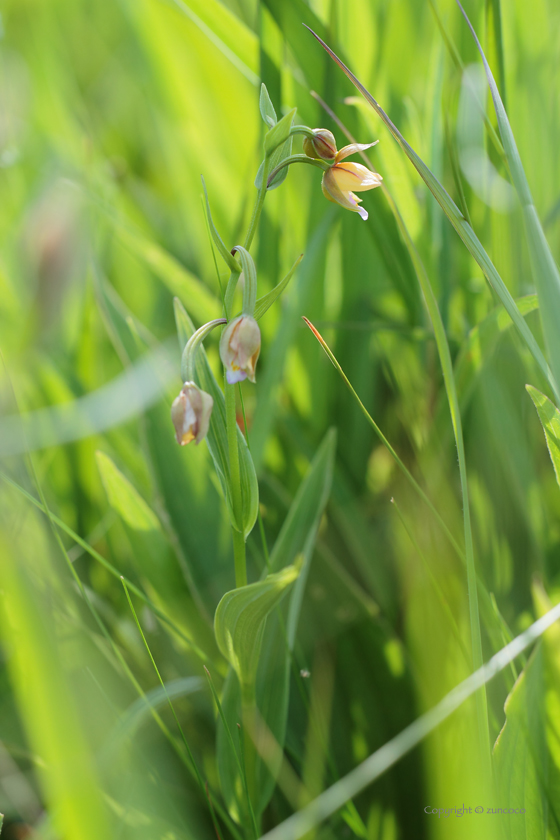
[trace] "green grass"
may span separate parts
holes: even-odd
[[[463,4],[472,32],[455,0],[204,0],[53,0],[8,0],[2,7],[0,50],[0,634],[0,803],[2,840],[11,840],[22,821],[46,840],[228,840],[468,838],[560,838],[560,667],[556,601],[560,600],[559,386],[560,116],[558,61],[560,10],[554,0],[469,0]],[[192,331],[242,302],[227,281],[238,269],[231,248],[244,241],[256,263],[262,346],[255,385],[245,382],[223,396],[217,332],[207,338],[194,377],[215,399],[209,441],[180,448],[175,442],[169,406],[181,387],[181,353]],[[383,177],[383,187],[362,194],[369,221],[324,200],[317,168],[295,163],[254,214],[265,127],[258,110],[262,81],[271,95],[264,114],[298,124],[331,129],[339,144],[379,140],[367,160]],[[441,818],[424,810],[463,806],[503,811]],[[314,31],[346,65],[349,78],[302,23]],[[245,553],[249,588],[235,590]]]

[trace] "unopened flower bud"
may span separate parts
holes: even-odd
[[[172,404],[171,415],[175,429],[177,442],[181,445],[185,445],[194,440],[197,444],[206,436],[213,407],[213,399],[209,394],[203,391],[193,382],[189,381],[185,383],[179,395]]]
[[[248,378],[251,382],[255,382],[255,369],[260,351],[261,341],[260,331],[256,320],[250,315],[242,314],[231,321],[224,330],[220,342],[220,357],[226,369],[226,377],[230,385]]]
[[[337,153],[336,141],[332,132],[326,129],[320,128],[313,130],[313,137],[305,136],[303,142],[303,151],[309,157],[328,161],[332,161],[335,157]]]

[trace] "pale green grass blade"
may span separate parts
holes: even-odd
[[[110,754],[118,750],[121,744],[135,733],[143,724],[151,719],[151,708],[159,709],[168,703],[168,699],[179,699],[202,690],[205,685],[201,677],[184,677],[165,683],[165,689],[160,687],[148,691],[143,698],[138,698],[123,714],[111,734],[107,742],[107,749]]]
[[[556,382],[560,382],[560,282],[560,273],[548,244],[534,204],[530,189],[506,112],[491,70],[475,31],[468,18],[459,0],[456,1],[468,25],[481,56],[490,89],[504,148],[509,163],[512,179],[522,205],[533,275],[541,302],[540,311],[545,340]],[[558,391],[553,389],[558,400]]]
[[[513,662],[524,651],[538,640],[560,617],[560,603],[536,621],[524,632],[503,648],[478,670],[454,688],[434,707],[419,717],[398,735],[370,756],[342,779],[326,790],[308,806],[292,816],[263,836],[262,840],[298,840],[342,807],[346,801],[362,791],[394,765],[447,719],[467,700]]]
[[[2,542],[3,573],[2,626],[3,641],[12,649],[7,665],[19,705],[19,712],[33,749],[40,755],[45,769],[41,775],[41,786],[58,831],[64,836],[86,840],[115,837],[105,806],[93,758],[81,725],[68,679],[64,671],[51,619],[25,568],[24,558],[15,554],[14,547]]]
[[[537,410],[538,415],[544,430],[547,445],[558,483],[560,486],[560,412],[556,406],[543,394],[531,385],[527,385],[526,388]]]
[[[315,33],[310,30],[315,37],[352,82],[386,125],[396,141],[412,163],[432,193],[470,253],[479,265],[488,281],[500,299],[511,318],[516,328],[540,367],[555,394],[560,398],[560,391],[557,386],[553,374],[532,333],[523,319],[510,293],[475,233],[442,185],[407,142],[385,112],[369,92],[326,44]]]

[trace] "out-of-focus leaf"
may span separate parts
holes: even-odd
[[[254,316],[256,320],[259,320],[282,293],[285,289],[299,264],[303,258],[303,253],[297,259],[292,267],[285,277],[269,292],[257,300]]]
[[[273,573],[287,563],[292,564],[299,555],[303,555],[303,566],[288,600],[270,615],[264,634],[256,684],[256,699],[257,707],[267,726],[280,746],[284,746],[288,713],[290,656],[294,643],[304,590],[319,523],[330,494],[337,434],[331,429],[327,434],[315,456],[293,502],[270,557],[270,567]],[[243,815],[244,805],[240,793],[241,787],[236,763],[222,725],[219,721],[217,742],[219,771],[225,801],[232,814],[238,818]],[[240,719],[241,709],[241,691],[237,676],[232,668],[227,678],[222,701],[223,712],[232,730]],[[272,767],[272,773],[258,757],[255,770],[256,799],[254,806],[256,813],[262,813],[271,797],[278,767]]]
[[[59,836],[96,840],[113,837],[93,758],[87,739],[81,725],[71,686],[60,658],[60,641],[55,635],[50,604],[34,583],[38,570],[36,557],[25,557],[24,539],[19,541],[20,552],[3,540],[0,546],[3,574],[3,594],[0,613],[3,647],[11,652],[6,663],[18,702],[20,718],[27,731],[31,750],[41,757],[40,780],[44,798]],[[35,523],[27,519],[27,532],[31,532]],[[34,570],[30,576],[26,568],[27,562]]]
[[[189,301],[190,310],[195,318],[202,322],[207,322],[216,316],[221,310],[221,302],[203,283],[183,266],[173,257],[157,244],[122,226],[117,228],[117,233],[119,238],[127,248],[146,264],[165,285],[173,295],[179,296]]]
[[[266,622],[269,615],[284,597],[299,575],[300,567],[295,564],[286,567],[279,572],[267,576],[264,580],[235,589],[225,594],[218,605],[215,616],[214,625],[217,643],[223,655],[227,658],[237,675],[243,690],[251,691],[255,680]]]
[[[508,840],[531,840],[542,837],[558,840],[560,836],[560,812],[558,806],[560,787],[560,762],[558,712],[560,708],[560,662],[558,650],[559,634],[557,625],[553,625],[545,634],[513,688],[505,703],[506,721],[494,747],[494,763],[499,805],[504,811],[503,818]],[[552,607],[541,585],[534,585],[533,596],[539,618]],[[508,813],[510,808],[516,809],[517,813]]]
[[[138,570],[145,580],[145,586],[157,605],[166,609],[171,617],[192,641],[195,649],[202,653],[205,659],[209,656],[215,659],[217,654],[210,628],[201,615],[184,579],[179,566],[157,517],[137,491],[106,454],[98,451],[97,461],[103,484],[110,504],[123,520],[130,537]]]
[[[483,366],[488,363],[492,356],[500,337],[510,329],[512,323],[506,311],[500,307],[491,312],[482,322],[472,329],[461,349],[455,364],[455,376],[460,403],[463,410],[468,404],[478,377]],[[526,316],[538,308],[538,299],[536,295],[528,295],[515,301],[521,314]]]
[[[203,347],[197,351],[196,366],[196,381],[201,388],[212,396],[214,402],[208,435],[206,439],[222,488],[233,526],[247,538],[254,526],[258,511],[258,484],[252,458],[241,430],[237,428],[240,461],[241,483],[243,511],[243,522],[236,523],[230,491],[228,447],[226,425],[225,401],[223,393],[215,378],[209,365]],[[175,299],[175,314],[179,339],[182,349],[194,331],[194,325],[179,300]]]
[[[555,472],[557,480],[560,486],[560,412],[556,406],[543,394],[531,385],[527,385],[526,388],[534,403],[545,433],[546,442]]]

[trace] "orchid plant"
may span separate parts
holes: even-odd
[[[360,164],[345,162],[346,157],[376,144],[352,144],[338,150],[333,134],[328,129],[294,125],[295,108],[278,121],[267,91],[263,84],[260,99],[260,111],[267,128],[264,140],[264,158],[256,175],[257,200],[243,245],[227,248],[213,222],[208,199],[206,203],[209,227],[215,247],[231,272],[225,292],[223,317],[213,320],[191,333],[183,352],[181,369],[184,386],[170,409],[177,442],[184,445],[206,439],[220,479],[231,518],[236,588],[224,595],[217,608],[214,625],[217,645],[231,666],[222,701],[223,706],[222,727],[241,719],[243,723],[243,747],[237,768],[231,766],[233,747],[229,744],[221,750],[223,757],[222,787],[232,815],[239,820],[252,820],[256,824],[272,790],[273,768],[263,769],[258,754],[259,725],[279,726],[261,714],[257,700],[256,680],[267,618],[295,583],[304,583],[306,559],[300,555],[293,557],[290,565],[281,565],[277,572],[273,552],[268,575],[259,581],[249,584],[247,579],[246,540],[258,517],[258,486],[251,456],[237,423],[235,387],[245,379],[255,384],[257,364],[261,348],[261,337],[258,320],[285,289],[300,260],[274,290],[259,299],[257,295],[257,271],[249,250],[256,234],[267,192],[281,185],[291,164],[303,163],[323,169],[322,190],[327,199],[368,219],[355,193],[379,187],[382,177]],[[200,354],[203,341],[213,329],[223,325],[219,348],[224,371],[223,394]],[[241,278],[243,282],[242,312],[236,315],[233,310],[235,290]],[[303,134],[303,154],[292,154],[293,139]],[[210,384],[212,394],[203,388],[205,383]],[[220,754],[220,727],[217,747]],[[325,475],[324,485],[330,484]]]

